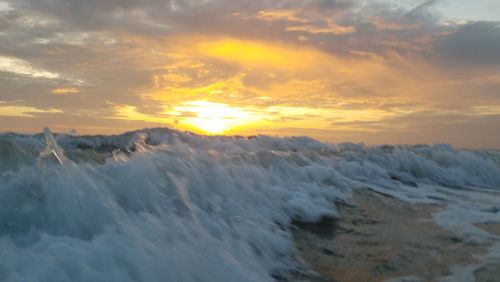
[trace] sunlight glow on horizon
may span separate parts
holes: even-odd
[[[184,116],[187,115],[193,115],[183,119],[183,122],[189,126],[193,126],[202,131],[209,134],[220,134],[230,130],[236,127],[246,125],[259,119],[257,118],[254,113],[237,107],[232,107],[226,104],[210,102],[208,101],[200,100],[198,101],[192,101],[184,103],[180,106],[174,107],[174,115]]]

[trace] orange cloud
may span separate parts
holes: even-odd
[[[62,111],[58,109],[52,109],[46,110],[38,109],[34,107],[26,106],[4,105],[3,106],[0,102],[0,116],[9,117],[33,117],[37,114],[50,113],[62,113]]]
[[[52,94],[61,95],[73,94],[81,92],[79,90],[79,89],[72,87],[62,87],[60,88],[56,88],[51,91]]]
[[[322,62],[328,55],[311,48],[298,48],[281,44],[257,41],[251,41],[228,38],[226,39],[200,41],[197,46],[197,52],[201,55],[230,62],[237,63],[245,66],[284,69],[293,69],[308,68],[313,65]]]
[[[309,33],[314,34],[331,34],[338,35],[354,33],[356,30],[356,28],[352,26],[343,26],[332,23],[331,22],[328,26],[324,27],[317,26],[309,24],[305,25],[290,26],[286,28],[286,31],[300,31]]]
[[[298,14],[297,16],[298,12],[297,10],[287,9],[277,9],[273,10],[263,10],[259,11],[256,17],[260,20],[267,21],[276,21],[280,20],[292,22],[303,22],[301,23],[307,22],[307,20],[299,17]]]

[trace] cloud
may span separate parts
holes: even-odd
[[[49,113],[62,113],[62,111],[58,109],[46,109],[48,110],[38,109],[33,107],[20,105],[11,105],[0,101],[0,117],[26,117],[31,118],[37,116],[38,114]]]
[[[34,67],[33,65],[26,61],[18,58],[0,56],[0,71],[6,72],[10,72],[16,74],[28,76],[35,78],[43,78],[52,79],[59,78],[60,75],[57,73]]]
[[[491,67],[500,70],[500,23],[496,22],[472,22],[459,26],[456,31],[442,38],[435,43],[434,48],[436,56],[441,62],[455,66],[461,66],[469,69],[475,67]]]
[[[288,10],[282,9],[280,10],[262,10],[258,12],[256,18],[263,21],[279,21],[294,22],[303,23],[307,22],[307,20],[302,18],[297,15],[297,11],[293,10]]]
[[[342,125],[342,136],[359,137],[356,122],[367,132],[380,132],[379,140],[391,140],[391,126],[404,127],[408,121],[405,117],[414,113],[459,111],[471,125],[488,119],[489,128],[494,124],[499,102],[500,28],[497,22],[455,22],[445,18],[436,11],[436,1],[372,1],[294,0],[272,1],[220,0],[145,0],[141,1],[123,0],[110,1],[90,0],[12,0],[0,2],[0,100],[35,109],[61,109],[61,113],[37,113],[48,124],[72,123],[102,130],[100,123],[112,128],[114,119],[119,128],[127,128],[124,117],[134,117],[134,126],[175,124],[174,118],[164,113],[191,101],[205,101],[246,109],[266,117],[271,126],[293,129],[311,127],[310,132],[320,132],[321,139],[337,129],[343,117],[351,122]],[[442,123],[430,124],[423,114],[411,117],[413,128],[422,128],[423,124],[432,128],[445,127]],[[331,117],[336,117],[337,128],[332,124]],[[259,128],[246,128],[252,134]],[[487,126],[477,126],[487,132]],[[426,140],[433,140],[429,133]],[[443,116],[431,115],[446,120]]]
[[[4,1],[0,2],[0,13],[4,13],[13,11],[14,10],[11,4],[7,2],[2,2]]]
[[[58,95],[62,95],[71,94],[79,93],[80,91],[79,89],[72,87],[59,87],[61,88],[56,88],[51,91],[51,93]]]
[[[302,25],[290,26],[286,28],[286,31],[300,31],[309,33],[314,34],[333,34],[337,35],[354,33],[356,30],[356,28],[352,26],[342,26],[332,23],[325,27],[320,27],[312,25]]]

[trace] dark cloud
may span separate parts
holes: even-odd
[[[451,65],[452,67],[456,66],[469,68],[474,67],[493,67],[500,71],[500,23],[496,22],[471,22],[458,27],[458,30],[442,38],[435,43],[434,48],[437,59],[444,63]]]

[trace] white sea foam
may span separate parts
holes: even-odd
[[[492,151],[470,151],[456,150],[447,145],[427,146],[397,146],[367,147],[355,144],[324,144],[305,137],[286,138],[258,137],[207,137],[165,129],[148,129],[115,136],[78,136],[58,135],[54,138],[49,131],[36,135],[0,134],[0,272],[0,281],[272,281],[274,277],[291,277],[303,267],[294,248],[289,229],[292,220],[315,222],[325,216],[336,217],[335,203],[348,197],[353,189],[368,187],[408,201],[431,202],[447,196],[441,190],[466,191],[479,197],[481,189],[487,189],[497,197],[495,190],[500,188],[500,153]],[[464,210],[460,205],[453,205],[459,210],[435,216],[451,229],[455,228],[453,217]],[[480,211],[490,205],[490,201],[476,208]],[[490,220],[500,220],[491,212]],[[477,221],[472,217],[468,226]],[[448,201],[457,201],[454,196]]]

